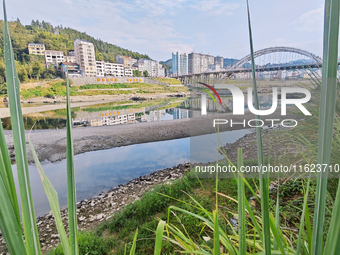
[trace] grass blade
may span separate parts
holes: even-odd
[[[296,254],[297,255],[301,254],[301,248],[303,244],[301,243],[303,242],[302,235],[305,230],[304,231],[305,216],[306,218],[306,223],[307,223],[309,219],[308,204],[307,206],[309,192],[310,184],[310,177],[308,180],[307,187],[306,191],[305,191],[303,207],[300,224],[298,239],[297,245]],[[307,237],[308,235],[308,224],[306,224],[307,228]],[[307,218],[308,216],[308,220]]]
[[[280,223],[279,205],[279,186],[277,189],[277,199],[276,203],[275,216],[275,225],[276,229],[279,229]],[[278,244],[275,239],[274,242],[274,250],[277,250],[278,248]]]
[[[218,211],[216,210],[213,211],[214,225],[214,255],[220,255],[220,248],[219,231],[218,214]]]
[[[262,167],[261,166],[260,174],[260,190],[261,200],[262,222],[264,234],[264,251],[266,255],[271,255],[271,242],[269,212],[269,199],[268,180],[269,179],[265,178],[262,172]],[[251,22],[250,17],[249,4],[248,0],[247,1],[247,5],[248,23],[250,44],[251,58],[252,67],[253,89],[255,105],[255,109],[259,110],[259,104],[257,88],[255,70],[255,65],[253,43],[252,37]],[[263,158],[263,147],[262,140],[261,127],[257,126],[256,129],[257,144],[258,160],[258,165],[263,166],[264,161]],[[256,115],[256,120],[260,120],[260,116]]]
[[[5,187],[5,183],[0,175],[0,198],[1,196],[0,203],[0,228],[3,235],[5,239],[7,247],[9,250],[10,254],[26,254],[25,246],[23,241],[21,225],[19,226],[17,221],[16,214],[14,211],[9,195]]]
[[[130,255],[135,255],[136,244],[138,232],[138,228],[137,228],[133,241],[131,250],[130,251]]]
[[[319,126],[318,149],[318,153],[317,164],[329,164],[330,160],[333,134],[334,119],[336,102],[337,73],[338,65],[338,47],[339,25],[339,0],[325,0],[325,7],[324,35],[322,79],[320,108],[319,113]],[[326,171],[318,173],[315,202],[315,210],[313,228],[312,255],[317,255],[322,254],[323,244],[323,231],[325,214],[327,186],[328,166]],[[340,226],[336,227],[337,224],[332,224],[329,232],[335,235],[330,238],[337,240],[340,236]],[[326,248],[332,250],[336,246],[336,242],[331,244],[328,242],[329,246]],[[338,215],[338,209],[336,207],[332,219]],[[336,201],[338,207],[340,202]],[[337,195],[337,200],[340,199]]]
[[[23,216],[23,222],[27,254],[37,255],[41,254],[38,234],[33,203],[30,184],[26,148],[25,133],[20,102],[19,80],[18,80],[11,42],[7,20],[5,1],[3,1],[4,19],[4,54],[6,70],[6,78],[8,93],[14,142],[19,185]]]
[[[21,222],[19,210],[18,203],[13,175],[11,166],[11,162],[8,151],[5,138],[2,124],[0,118],[0,175],[2,178],[9,196],[18,222],[18,225],[21,229]]]
[[[244,184],[241,173],[239,173],[238,176],[238,219],[239,247],[239,254],[246,254],[246,226],[245,221],[246,223],[245,212],[245,189]],[[240,147],[238,150],[238,169],[240,169],[243,164],[243,157],[242,150]]]
[[[165,221],[161,220],[158,225],[157,227],[156,234],[156,239],[155,246],[154,255],[159,255],[161,254],[162,242],[164,229],[165,225]]]
[[[67,132],[67,186],[68,206],[69,228],[69,233],[71,250],[73,255],[77,255],[79,253],[78,249],[77,236],[77,213],[76,202],[77,204],[76,195],[76,186],[74,166],[74,155],[72,133],[72,122],[70,102],[70,94],[68,74],[67,72]]]
[[[36,163],[39,174],[44,187],[45,192],[50,204],[51,209],[54,217],[57,229],[59,234],[63,249],[65,255],[71,255],[71,251],[68,239],[64,228],[63,223],[61,218],[60,209],[58,198],[58,195],[56,191],[51,183],[45,174],[39,160],[30,138],[28,138],[30,149],[32,153],[35,163]]]

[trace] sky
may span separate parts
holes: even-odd
[[[189,53],[193,51],[197,52],[208,53],[215,56],[220,55],[226,58],[234,58],[239,59],[250,53],[247,19],[246,1],[236,0],[129,0],[11,0],[7,2],[7,13],[9,21],[19,18],[22,24],[26,25],[31,23],[32,19],[72,28],[88,34],[94,37],[121,47],[147,55],[156,60],[163,61],[170,59],[173,52]],[[258,50],[268,47],[277,46],[288,46],[303,49],[322,57],[323,18],[324,10],[324,0],[249,0],[250,6],[254,48]]]

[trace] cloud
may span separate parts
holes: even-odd
[[[136,0],[136,5],[140,8],[144,10],[148,16],[158,16],[168,14],[173,14],[173,10],[182,8],[182,4],[187,0],[171,0],[173,1],[165,0]]]
[[[224,3],[219,0],[204,0],[194,5],[190,5],[190,7],[196,10],[200,11],[205,12],[209,15],[214,16],[222,14],[227,15],[233,15],[234,13],[230,11],[238,8],[239,6],[239,4],[228,3]]]
[[[302,15],[291,24],[296,25],[296,29],[300,31],[315,31],[322,30],[324,21],[323,19],[324,13],[324,8],[325,7],[321,6],[318,8],[307,12]]]
[[[148,54],[149,56],[158,60],[163,60],[171,55],[171,51],[181,50],[185,52],[192,49],[192,44],[187,44],[182,41],[187,35],[179,33],[174,26],[175,21],[163,16],[155,16],[156,14],[167,13],[168,11],[177,12],[177,9],[185,0],[176,0],[172,2],[163,0],[156,1],[152,0],[130,2],[103,0],[87,0],[85,5],[82,0],[64,0],[60,2],[49,0],[44,1],[34,0],[27,8],[14,11],[15,6],[20,6],[24,4],[22,0],[15,0],[10,4],[9,13],[16,13],[25,24],[29,24],[33,18],[47,21],[54,25],[62,24],[65,27],[73,28],[80,31],[84,31],[91,36],[102,39],[102,40],[142,54]],[[55,15],[60,12],[63,15]]]

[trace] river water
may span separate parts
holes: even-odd
[[[217,155],[217,134],[211,134],[198,137],[200,142],[202,138],[206,141],[204,149],[192,146],[195,142],[195,138],[187,138],[156,142],[132,145],[105,150],[88,152],[81,154],[75,156],[75,168],[76,180],[77,200],[80,201],[99,194],[119,185],[127,182],[137,177],[162,169],[175,166],[175,165],[190,161],[190,150],[193,155],[199,156],[202,162],[216,161]],[[67,203],[66,159],[55,163],[47,162],[42,162],[43,169],[59,195],[60,207],[66,207]],[[41,182],[36,166],[33,163],[29,168],[33,199],[37,216],[42,216],[50,211],[50,207]],[[238,130],[219,133],[219,138],[222,144],[232,143],[245,135],[253,132],[249,129]],[[16,169],[16,165],[12,165],[15,182],[19,197],[19,190]]]

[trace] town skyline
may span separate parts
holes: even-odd
[[[246,10],[244,1],[230,1],[226,3],[218,0],[200,1],[177,0],[173,2],[148,0],[143,2],[138,0],[126,2],[101,0],[97,1],[90,0],[85,2],[74,0],[63,0],[56,3],[52,1],[40,1],[34,0],[28,5],[27,1],[15,0],[7,3],[9,19],[15,21],[18,17],[23,25],[28,25],[33,20],[44,20],[55,26],[60,25],[83,31],[94,37],[127,49],[149,55],[153,60],[164,61],[170,59],[172,52],[201,52],[215,56],[220,55],[226,58],[233,58],[240,59],[249,53]],[[254,0],[250,2],[255,50],[273,46],[289,46],[304,49],[322,57],[323,2],[318,0],[293,2],[288,0],[283,3],[277,2]],[[11,15],[16,12],[16,16]]]

